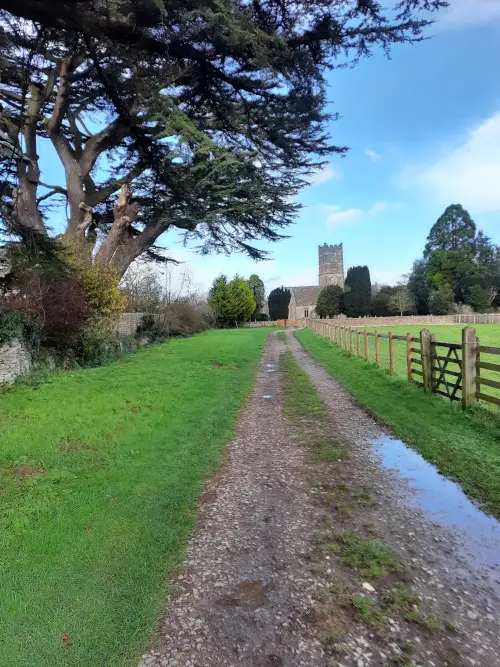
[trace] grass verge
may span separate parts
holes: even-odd
[[[500,519],[500,419],[492,412],[480,409],[462,412],[459,407],[442,400],[437,396],[427,394],[397,376],[390,376],[383,370],[347,353],[327,340],[308,330],[299,330],[295,335],[304,348],[377,417],[384,421],[400,438],[420,452],[426,459],[437,466],[442,473],[459,482],[466,493],[484,504],[485,509]]]
[[[217,468],[224,445],[232,438],[239,408],[249,392],[258,360],[269,331],[264,328],[209,332],[145,349],[110,366],[58,374],[37,389],[19,387],[0,396],[1,439],[0,450],[0,597],[1,615],[0,638],[2,665],[30,667],[119,667],[136,664],[164,604],[167,575],[180,564],[204,479]]]
[[[318,396],[306,373],[302,370],[295,360],[291,352],[285,352],[281,358],[281,369],[284,380],[284,413],[301,432],[307,435],[307,442],[313,453],[313,457],[316,462],[345,460],[348,452],[342,443],[331,430],[328,420],[328,414],[326,406]]]

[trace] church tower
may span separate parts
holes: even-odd
[[[323,288],[328,285],[335,285],[344,286],[343,248],[342,243],[335,245],[327,245],[326,243],[322,246],[318,246],[319,260],[319,286]]]

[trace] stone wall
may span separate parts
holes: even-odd
[[[31,364],[31,359],[30,355],[24,346],[19,340],[16,339],[0,346],[0,384],[13,382],[15,378],[29,371]]]

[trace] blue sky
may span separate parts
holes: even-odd
[[[164,237],[174,256],[189,262],[196,282],[206,287],[219,272],[248,275],[256,271],[264,280],[268,290],[280,285],[317,284],[317,248],[318,244],[343,242],[345,269],[352,265],[368,264],[373,282],[394,283],[409,270],[414,259],[421,256],[429,229],[448,204],[459,202],[467,208],[479,227],[500,245],[500,78],[497,71],[500,58],[500,0],[451,0],[451,6],[432,30],[432,39],[412,46],[406,45],[393,48],[391,61],[379,52],[355,68],[335,71],[329,75],[329,96],[342,118],[329,126],[332,141],[352,148],[345,158],[334,158],[324,171],[316,176],[314,184],[303,191],[299,199],[304,205],[299,220],[289,230],[290,239],[266,247],[272,251],[271,261],[256,263],[240,255],[229,257],[197,257],[184,250],[176,249],[171,237]]]

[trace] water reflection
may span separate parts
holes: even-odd
[[[411,487],[415,492],[410,500],[410,504],[424,511],[433,522],[460,529],[463,539],[460,549],[460,555],[465,556],[471,565],[478,569],[487,566],[490,571],[489,581],[498,584],[500,580],[500,522],[490,515],[486,514],[467,498],[459,485],[440,475],[436,468],[430,464],[418,453],[406,446],[402,441],[385,436],[372,442],[376,454],[380,456],[383,466],[388,469],[398,470],[401,477],[407,478]]]

